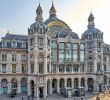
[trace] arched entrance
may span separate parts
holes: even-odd
[[[77,89],[79,85],[79,81],[78,78],[75,78],[74,81],[74,88]]]
[[[88,92],[92,92],[91,93],[93,92],[94,84],[93,78],[88,78],[87,82],[88,86]]]
[[[62,77],[60,80],[60,89],[64,89],[64,79]]]
[[[12,90],[16,90],[17,92],[17,79],[15,78],[13,78],[11,82],[12,87],[11,85],[12,89]]]
[[[50,92],[50,80],[48,78],[47,85],[47,93],[49,96]]]
[[[31,85],[30,89],[31,87],[31,96],[34,97],[34,81],[32,79],[30,82],[30,87]]]
[[[26,78],[22,78],[21,81],[21,93],[23,93],[27,94],[27,79]]]
[[[53,79],[52,82],[52,84],[53,92],[57,92],[57,79]]]
[[[1,84],[2,92],[3,94],[7,94],[8,90],[8,84],[7,79],[2,79]]]
[[[81,87],[85,87],[85,78],[81,78]]]
[[[73,79],[69,78],[67,80],[67,87],[72,87],[72,80]]]

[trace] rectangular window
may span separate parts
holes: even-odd
[[[56,41],[52,41],[51,44],[51,48],[57,48],[57,45]]]
[[[50,66],[51,65],[47,64],[47,71],[49,74],[50,70]]]
[[[22,48],[26,48],[26,42],[22,42]]]
[[[31,68],[31,73],[34,73],[34,64],[31,64],[30,68],[31,66],[30,70]]]
[[[93,42],[89,42],[88,45],[88,49],[92,49],[93,47]]]
[[[12,73],[16,73],[16,64],[12,64]]]
[[[27,58],[27,56],[26,55],[22,55],[21,57],[21,61],[24,62],[26,62]]]
[[[77,51],[73,51],[73,62],[77,63],[78,61],[78,52]]]
[[[65,69],[64,65],[60,65],[59,68],[59,72],[64,72],[64,67]]]
[[[66,68],[66,72],[71,72],[71,66],[67,66]]]
[[[12,55],[12,61],[15,62],[16,62],[16,54],[14,52]]]
[[[43,45],[43,38],[38,38],[38,43],[39,45]]]
[[[24,65],[22,65],[22,73],[26,73],[26,66]]]
[[[39,64],[39,74],[43,74],[44,70],[43,69],[43,64]]]
[[[61,43],[59,43],[59,49],[64,49],[64,47],[65,47],[63,42]]]
[[[84,62],[84,51],[80,51],[80,62]]]
[[[57,61],[57,50],[52,50],[51,54],[52,58],[52,61]]]
[[[52,72],[55,73],[56,73],[57,68],[56,65],[52,65]]]
[[[33,46],[34,44],[34,38],[31,38],[30,41],[30,46]]]
[[[74,44],[73,45],[73,49],[76,50],[78,49],[78,44],[76,43]]]
[[[66,50],[66,61],[70,62],[71,60],[71,50]]]
[[[17,42],[12,42],[12,46],[13,48],[17,48]]]
[[[64,50],[60,50],[59,53],[59,60],[63,62],[65,57]]]
[[[76,65],[77,66],[73,66],[73,70],[74,72],[78,72],[79,71],[79,67]]]
[[[104,71],[106,71],[106,65],[104,65]]]
[[[2,54],[2,61],[7,61],[7,54]]]
[[[2,64],[2,73],[6,73],[6,64]]]
[[[103,61],[106,62],[106,57],[104,57]]]
[[[2,47],[7,47],[7,41],[2,41]]]

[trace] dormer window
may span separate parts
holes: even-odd
[[[7,47],[7,41],[2,41],[2,47]]]
[[[89,35],[89,40],[93,39],[92,38],[92,34]]]
[[[12,47],[15,48],[17,47],[17,42],[12,42]]]
[[[22,42],[22,48],[26,48],[26,42]]]

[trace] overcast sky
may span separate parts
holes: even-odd
[[[81,38],[81,35],[87,28],[88,21],[87,20],[91,10],[95,18],[95,27],[99,29],[103,32],[104,32],[104,41],[109,44],[110,44],[110,27],[109,29],[110,23],[110,10],[109,12],[110,6],[110,0],[53,0],[55,7],[57,11],[57,17],[62,20],[66,22],[74,32],[76,32]],[[8,31],[10,31],[10,33],[17,34],[27,34],[27,28],[35,21],[36,13],[36,9],[39,3],[39,0],[0,0],[0,35],[2,36]],[[52,0],[40,0],[41,5],[43,10],[43,14],[44,22],[49,16],[49,10],[51,6],[52,2]]]

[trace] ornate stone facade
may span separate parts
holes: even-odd
[[[76,89],[79,87],[84,87],[86,91],[92,92],[95,91],[100,91],[104,90],[104,87],[110,85],[110,45],[104,43],[103,38],[103,34],[99,29],[95,28],[94,16],[93,16],[92,12],[88,18],[88,25],[87,29],[82,35],[81,40],[79,37],[77,33],[73,32],[67,24],[61,20],[57,18],[56,11],[56,10],[53,4],[50,10],[50,14],[49,18],[45,21],[43,21],[42,13],[43,13],[42,6],[41,8],[40,3],[36,11],[37,17],[36,15],[35,23],[32,24],[28,29],[28,37],[26,36],[18,35],[14,35],[7,33],[5,37],[3,37],[0,43],[0,83],[1,93],[8,93],[12,90],[14,89],[19,93],[26,93],[30,96],[36,97],[37,99],[41,98],[45,98],[50,94],[54,92],[60,93],[61,90],[67,87],[75,88]]]

